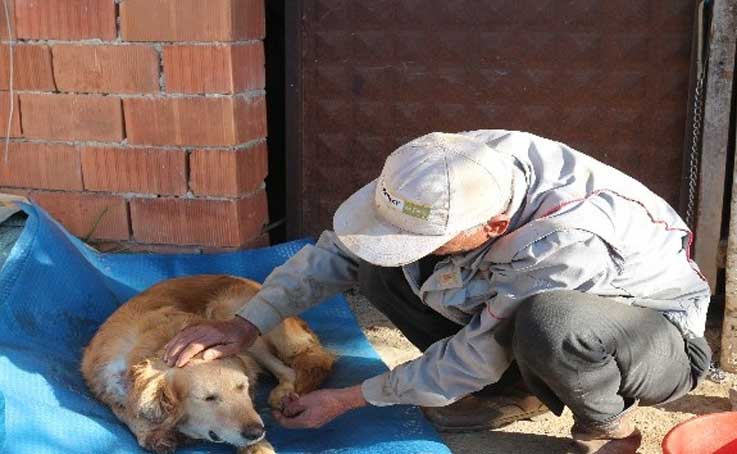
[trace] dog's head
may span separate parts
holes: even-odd
[[[263,440],[265,434],[263,421],[254,409],[252,394],[253,384],[248,376],[255,377],[257,367],[249,357],[232,357],[210,361],[194,359],[183,368],[170,368],[161,360],[147,360],[132,369],[131,389],[129,395],[129,408],[139,415],[157,423],[165,430],[175,430],[191,438],[232,444],[241,448]]]

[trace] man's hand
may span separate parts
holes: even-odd
[[[297,399],[290,399],[284,403],[282,412],[274,411],[274,417],[282,426],[294,429],[317,428],[321,427],[347,411],[367,405],[366,401],[362,395],[360,386],[355,386],[350,388],[318,390],[304,395]]]
[[[233,355],[252,345],[259,335],[258,329],[251,323],[243,318],[237,316],[230,320],[224,321],[209,321],[188,327],[184,329],[166,344],[165,349],[164,359],[170,367],[174,366],[181,367],[188,363],[193,357],[204,351],[203,358],[207,360],[212,360],[220,357]]]

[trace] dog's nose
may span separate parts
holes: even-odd
[[[265,430],[263,426],[255,425],[249,426],[244,426],[241,432],[241,436],[245,439],[249,441],[257,440],[264,436]]]

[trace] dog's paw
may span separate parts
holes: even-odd
[[[268,402],[271,408],[275,410],[281,411],[284,406],[284,402],[292,398],[293,394],[295,396],[293,384],[289,383],[281,383],[274,388],[271,392],[269,396]]]
[[[179,436],[175,431],[169,430],[153,430],[146,435],[144,440],[143,447],[148,450],[155,452],[157,454],[173,454],[178,442]]]
[[[271,444],[267,440],[263,440],[255,444],[238,450],[238,454],[276,454],[276,452]]]

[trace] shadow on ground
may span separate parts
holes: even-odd
[[[731,405],[729,399],[724,397],[689,394],[673,402],[656,406],[665,411],[689,413],[699,415],[723,411],[731,411]]]
[[[571,451],[571,439],[545,435],[521,433],[512,433],[497,431],[474,433],[472,437],[467,434],[441,434],[444,440],[453,453],[460,452],[495,454],[509,453],[524,454],[542,453],[551,454],[566,454]]]

